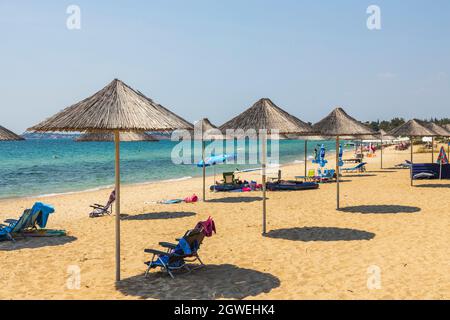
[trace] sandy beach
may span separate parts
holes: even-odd
[[[207,193],[209,201],[204,203],[164,205],[151,203],[158,200],[185,197],[195,193],[201,196],[201,177],[183,181],[124,186],[122,190],[122,282],[114,285],[114,216],[92,219],[88,217],[90,203],[105,203],[111,190],[93,191],[39,198],[20,198],[0,201],[0,220],[16,218],[37,200],[53,205],[57,211],[49,219],[48,228],[68,230],[67,237],[31,239],[0,243],[0,299],[450,299],[450,250],[450,217],[445,199],[450,195],[449,181],[415,181],[416,187],[409,187],[409,170],[393,169],[394,165],[409,159],[409,151],[395,151],[391,148],[384,153],[384,170],[380,170],[380,157],[368,158],[368,172],[344,174],[341,189],[342,211],[335,210],[336,184],[321,184],[319,190],[268,193],[268,236],[261,237],[261,193]],[[144,280],[145,262],[151,257],[144,253],[144,248],[158,248],[159,241],[172,241],[210,215],[216,222],[217,234],[205,240],[200,252],[206,267],[187,274],[181,274],[173,280],[165,274],[153,272]],[[283,166],[283,178],[288,179],[303,173],[303,163]],[[80,268],[81,280],[80,289],[69,286],[73,268]],[[374,268],[380,271],[380,286],[374,289],[367,284]],[[414,154],[416,162],[431,162],[431,154]],[[240,174],[241,178],[261,179],[256,173]],[[208,177],[208,184],[212,184],[212,177]]]

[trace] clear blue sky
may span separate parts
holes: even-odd
[[[396,116],[410,117],[450,116],[450,0],[421,1],[337,0],[310,1],[288,0],[281,1],[251,0],[90,1],[28,1],[0,0],[0,92],[1,124],[19,132],[97,91],[117,77],[190,121],[206,116],[215,124],[220,124],[242,111],[261,97],[269,97],[281,107],[304,120],[314,122],[326,115],[335,106],[342,106],[352,115],[361,120],[386,119]],[[366,9],[371,3],[381,7],[382,30],[370,32],[366,26]],[[67,7],[70,3],[81,7],[81,30],[66,29]]]

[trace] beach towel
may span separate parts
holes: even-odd
[[[51,213],[55,212],[55,209],[50,205],[44,204],[40,202],[36,202],[32,209],[32,213],[33,215],[37,213],[38,213],[38,215],[36,219],[36,223],[38,224],[40,228],[45,228],[46,224],[47,224],[48,218]]]
[[[431,172],[421,172],[419,173],[414,175],[413,178],[414,179],[431,179],[435,178],[435,174]]]
[[[198,201],[198,196],[194,194],[192,196],[188,197],[187,196],[184,200],[184,202],[189,203],[194,203]]]
[[[183,202],[183,199],[173,199],[171,200],[164,200],[157,202],[160,204],[175,204]]]
[[[187,197],[183,199],[175,199],[156,201],[149,201],[145,203],[167,204],[177,204],[182,202],[189,203],[194,203],[198,201],[198,196],[194,194],[191,196]]]
[[[206,221],[201,221],[196,224],[195,229],[201,230],[203,234],[207,237],[211,237],[214,231],[214,233],[216,233],[216,229],[214,221],[210,216]]]

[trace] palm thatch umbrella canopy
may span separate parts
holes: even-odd
[[[396,139],[397,138],[393,136],[388,134],[385,130],[381,129],[380,129],[378,133],[379,133],[384,141],[391,141]]]
[[[392,136],[399,137],[421,137],[433,136],[437,135],[422,124],[424,123],[416,119],[412,119],[405,123],[390,131],[388,134]]]
[[[77,142],[114,142],[115,137],[113,132],[108,132],[104,133],[96,132],[89,132],[83,134],[74,140]],[[142,141],[151,142],[156,142],[160,140],[147,133],[143,132],[120,132],[120,142],[138,142]]]
[[[432,122],[420,121],[419,121],[421,124],[434,133],[435,133],[436,136],[444,137],[448,137],[450,136],[450,132],[445,128],[438,125]]]
[[[203,195],[203,201],[207,200],[206,199],[206,176],[205,153],[205,140],[223,140],[224,138],[221,132],[216,126],[212,124],[208,118],[202,118],[194,123],[194,140],[198,140],[201,141],[202,147],[202,159],[203,165],[202,169],[203,187],[202,193]]]
[[[450,124],[445,124],[444,126],[443,124],[443,128],[444,128],[448,131],[450,132]]]
[[[261,137],[262,171],[263,201],[263,234],[266,234],[266,153],[267,133],[292,134],[306,136],[315,134],[310,125],[285,111],[276,105],[269,98],[264,98],[259,100],[248,109],[243,112],[229,121],[220,126],[220,130],[228,134],[228,130],[255,130],[257,134]]]
[[[395,128],[388,133],[391,135],[397,137],[403,136],[404,137],[409,137],[411,145],[410,150],[410,158],[411,164],[413,161],[413,137],[432,137],[436,136],[436,133],[429,129],[425,126],[424,122],[416,119],[412,119],[396,128]],[[411,187],[413,184],[412,167],[411,165],[410,171],[410,175]]]
[[[336,137],[337,136],[355,136],[374,135],[378,133],[366,125],[355,119],[347,114],[343,109],[339,107],[333,110],[328,116],[324,118],[320,121],[313,125],[314,130],[319,132],[323,135]]]
[[[251,107],[226,123],[219,127],[222,132],[229,130],[239,129],[244,130],[263,130],[269,133],[273,132],[277,132],[281,134],[292,134],[308,136],[312,134],[311,126],[280,108],[267,98],[264,98],[259,100]]]
[[[140,92],[133,89],[120,80],[116,79],[93,95],[67,108],[53,116],[29,129],[31,131],[92,131],[96,132],[109,131],[129,132],[134,131],[171,131],[175,129],[192,129],[192,124],[160,105],[145,96]]]
[[[0,126],[0,141],[16,141],[25,140],[24,138],[18,135],[2,126]]]
[[[312,126],[313,130],[319,132],[323,135],[336,137],[336,166],[337,188],[337,209],[340,209],[339,192],[339,150],[340,146],[339,139],[343,136],[356,136],[375,135],[376,132],[359,121],[350,116],[341,108],[335,108],[329,115]]]
[[[370,134],[365,135],[361,135],[355,136],[356,135],[346,136],[340,136],[340,139],[343,140],[379,140],[381,139],[381,135],[379,133],[375,133],[375,134],[368,135]]]
[[[194,139],[197,140],[220,140],[225,138],[223,137],[222,133],[218,127],[212,124],[208,118],[202,118],[194,123]]]
[[[44,121],[27,130],[45,132],[52,131],[113,132],[115,137],[116,159],[115,163],[116,211],[116,281],[120,281],[120,132],[170,131],[180,129],[192,129],[192,125],[182,118],[148,98],[141,93],[133,89],[118,79],[114,80],[101,90],[89,97],[65,109]]]

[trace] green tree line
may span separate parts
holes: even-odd
[[[381,129],[387,132],[405,123],[407,121],[403,118],[401,118],[397,117],[390,120],[385,120],[379,121],[381,120],[373,121],[367,121],[366,124],[370,126],[373,129],[377,131]],[[424,121],[433,122],[439,125],[443,125],[450,124],[450,118],[444,118],[440,119],[436,118],[431,118],[429,119],[421,119]]]

